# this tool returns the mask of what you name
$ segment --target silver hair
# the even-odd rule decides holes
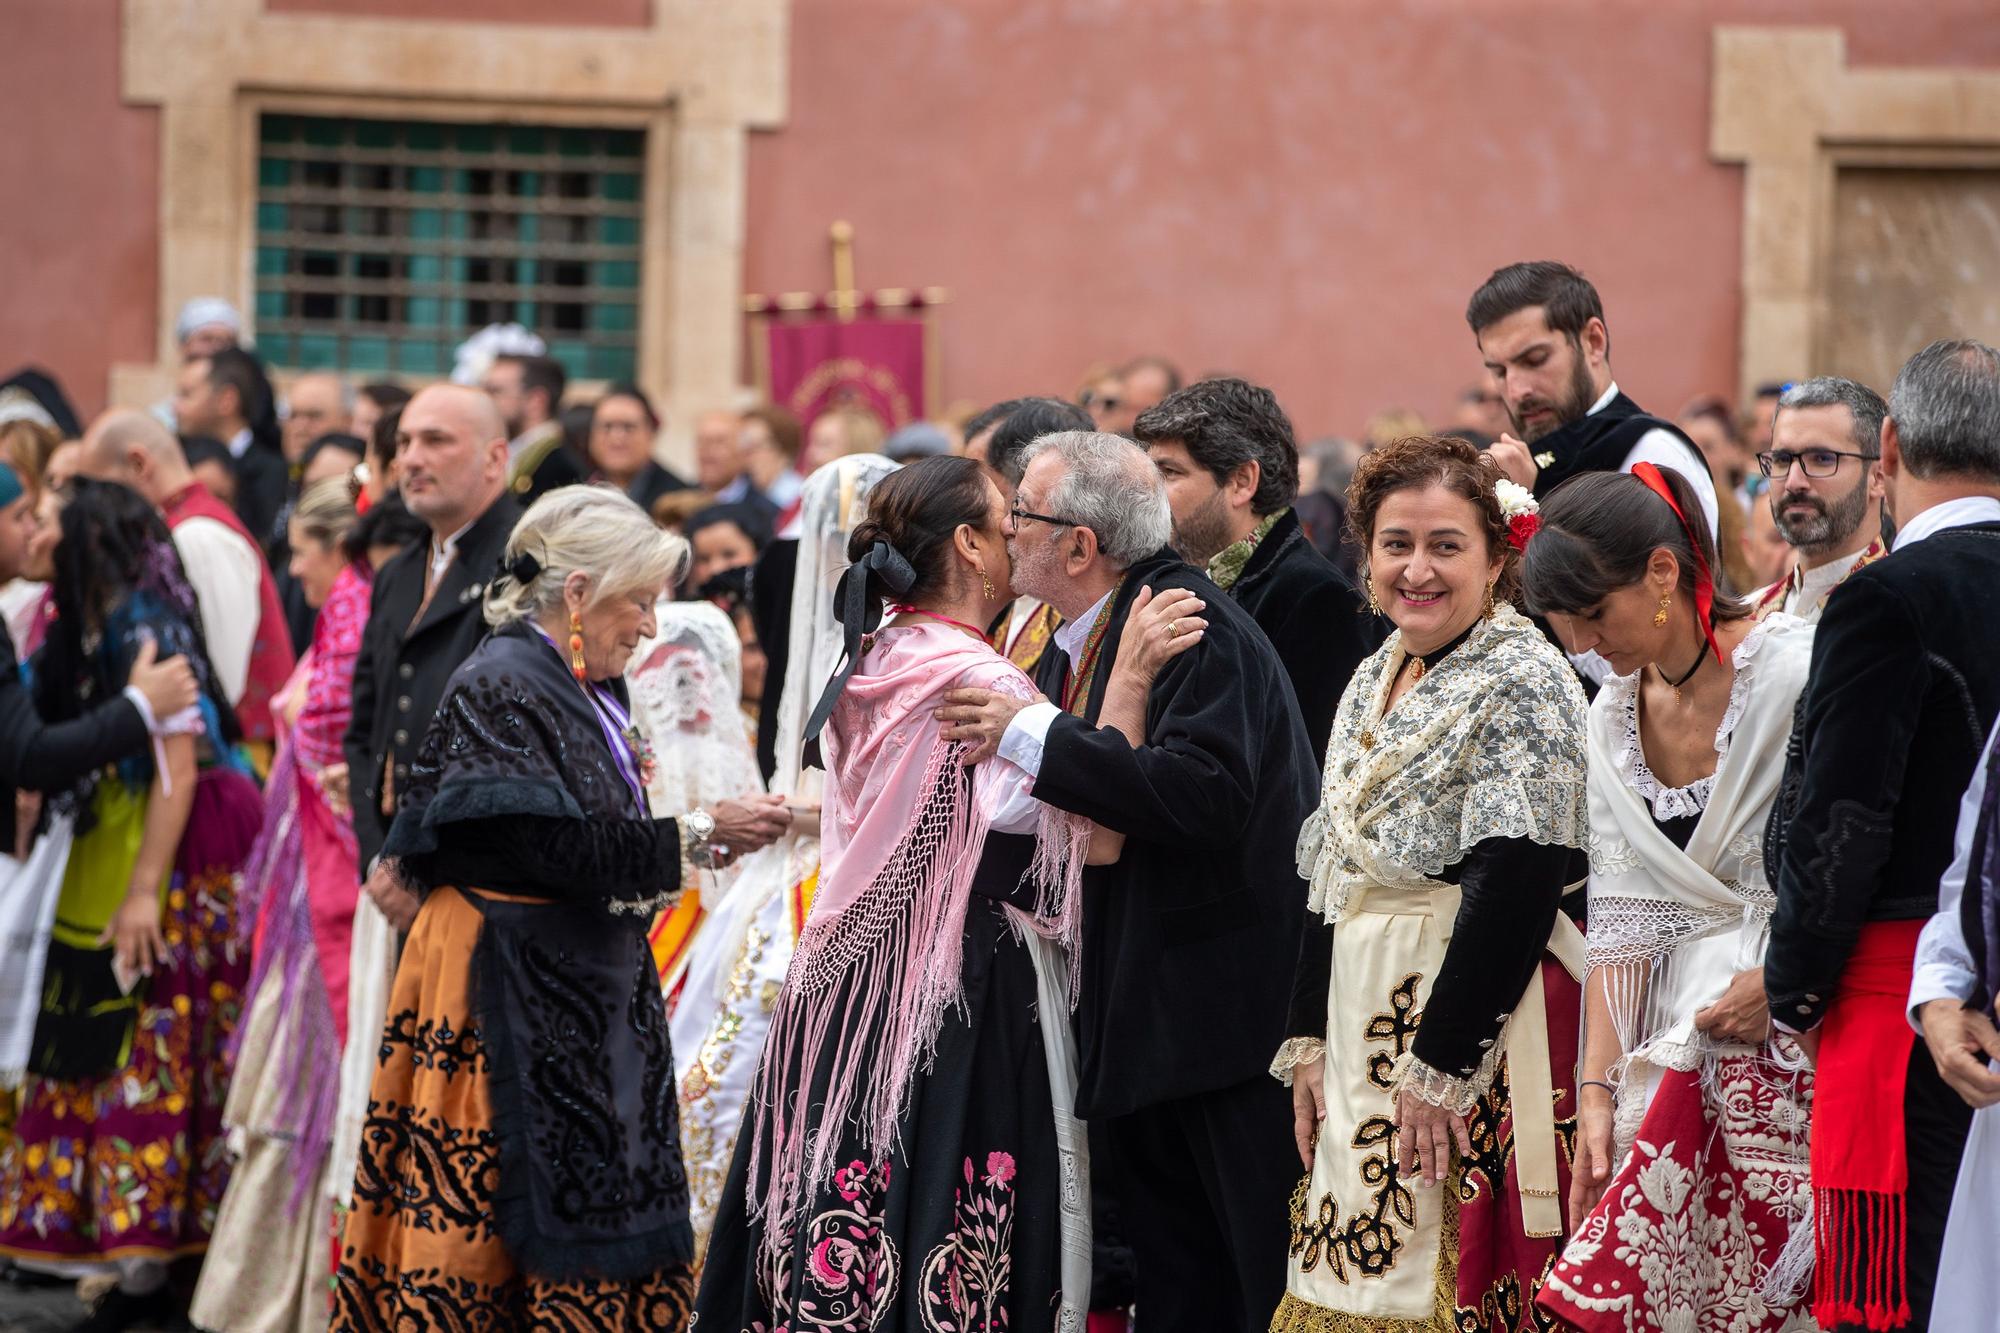
[[[1971,339],[1937,340],[1914,355],[1898,373],[1889,398],[1889,414],[1896,426],[1900,453],[1912,476],[1923,479],[1954,474],[2000,480],[2000,351]]]
[[[1872,455],[1878,451],[1882,422],[1889,409],[1882,397],[1869,387],[1853,380],[1834,376],[1819,376],[1795,383],[1784,389],[1778,401],[1777,410],[1840,406],[1849,409],[1853,420],[1852,438],[1858,452]]]
[[[1045,435],[1032,442],[1023,453],[1023,470],[1044,453],[1054,453],[1065,463],[1065,472],[1043,503],[1052,515],[1092,531],[1105,558],[1122,569],[1166,547],[1172,535],[1172,515],[1163,482],[1149,456],[1124,436],[1075,429]]]
[[[680,577],[688,562],[688,544],[680,536],[661,529],[623,492],[605,485],[573,485],[552,490],[536,501],[521,517],[506,544],[501,564],[507,569],[524,552],[532,555],[542,568],[525,584],[510,573],[499,574],[489,585],[483,610],[488,625],[498,626],[543,613],[563,603],[563,585],[570,574],[581,571],[590,579],[590,603],[644,588],[654,591]]]

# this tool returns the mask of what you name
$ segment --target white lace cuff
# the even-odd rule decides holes
[[[1280,1047],[1270,1067],[1269,1073],[1287,1088],[1293,1086],[1293,1071],[1298,1065],[1325,1058],[1326,1048],[1324,1041],[1317,1038],[1297,1037],[1286,1040]]]
[[[1469,1115],[1479,1100],[1491,1087],[1504,1051],[1504,1028],[1489,1046],[1477,1070],[1469,1077],[1452,1076],[1436,1069],[1416,1058],[1414,1053],[1406,1053],[1392,1072],[1390,1095],[1392,1102],[1406,1089],[1428,1104],[1445,1108],[1458,1115]]]

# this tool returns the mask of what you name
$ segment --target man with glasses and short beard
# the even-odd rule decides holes
[[[1770,449],[1757,455],[1758,465],[1769,481],[1765,499],[1780,534],[1799,554],[1794,570],[1750,598],[1758,620],[1778,610],[1816,624],[1832,592],[1854,573],[1885,554],[1882,514],[1884,487],[1878,443],[1887,406],[1878,393],[1852,380],[1821,376],[1788,386],[1778,401]]]

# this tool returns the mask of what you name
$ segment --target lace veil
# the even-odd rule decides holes
[[[635,722],[652,742],[656,765],[647,793],[654,816],[672,816],[762,789],[763,785],[740,707],[741,658],[740,639],[728,616],[708,601],[682,602],[663,599],[655,606],[656,634],[638,647],[626,672]]]
[[[834,615],[834,588],[847,566],[846,547],[849,534],[865,515],[872,486],[901,466],[877,454],[860,454],[839,458],[816,470],[805,482],[801,500],[799,547],[789,630],[790,657],[776,718],[775,766],[770,789],[799,799],[814,800],[821,794],[822,773],[802,771],[801,758],[805,729],[814,705],[838,666],[843,644],[841,628]]]

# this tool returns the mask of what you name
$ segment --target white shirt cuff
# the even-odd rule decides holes
[[[1963,1004],[1974,993],[1976,983],[1972,974],[1952,964],[1944,962],[1927,962],[1918,964],[1914,972],[1906,1012],[1912,1028],[1922,1034],[1919,1009],[1931,1000],[1944,999]]]
[[[136,686],[128,684],[122,691],[123,696],[132,703],[150,734],[159,734],[159,725],[145,697]]]
[[[1016,714],[1003,735],[998,750],[998,757],[1010,762],[1032,777],[1039,775],[1048,732],[1054,721],[1061,716],[1062,710],[1053,703],[1043,701],[1026,706]]]

